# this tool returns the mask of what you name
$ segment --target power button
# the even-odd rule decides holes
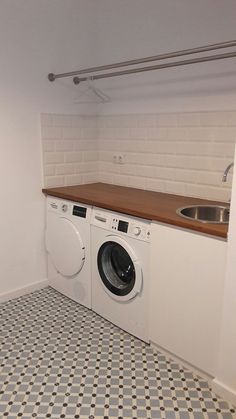
[[[62,212],[67,212],[68,208],[68,205],[66,204],[62,204],[62,208],[61,206]]]

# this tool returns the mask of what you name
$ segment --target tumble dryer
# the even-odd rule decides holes
[[[50,286],[51,286],[66,296],[91,309],[91,280],[90,257],[90,229],[91,207],[87,205],[47,196],[47,203],[46,232],[46,247],[48,254],[48,277]]]
[[[91,247],[92,291],[92,309],[100,315],[131,334],[147,342],[148,340],[148,302],[149,280],[149,252],[150,230],[150,222],[123,214],[115,213],[105,210],[93,207],[91,221]]]

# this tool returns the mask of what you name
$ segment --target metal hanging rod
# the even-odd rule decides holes
[[[148,71],[161,69],[174,67],[188,65],[192,64],[205,62],[219,60],[223,59],[236,57],[236,51],[234,52],[228,53],[210,56],[206,56],[204,57],[178,61],[144,67],[119,71],[95,75],[84,77],[79,77],[75,76],[73,79],[74,84],[78,84],[81,82],[88,80],[96,80],[100,79],[113,77],[125,75]]]
[[[101,66],[93,67],[71,72],[57,74],[51,73],[48,74],[48,78],[50,81],[54,81],[58,78],[70,77],[84,74],[88,74],[87,76],[82,78],[74,77],[74,83],[77,84],[81,81],[84,81],[90,79],[96,79],[108,77],[112,77],[121,75],[153,70],[158,69],[165,68],[202,62],[235,57],[236,53],[229,53],[216,55],[205,57],[197,58],[169,63],[138,68],[135,69],[125,70],[118,72],[107,73],[99,75],[91,75],[91,73],[135,65],[173,58],[188,55],[195,54],[203,52],[212,51],[225,48],[236,47],[236,40],[225,42],[198,47],[190,49],[187,49],[159,55],[146,57],[146,58],[130,60]]]

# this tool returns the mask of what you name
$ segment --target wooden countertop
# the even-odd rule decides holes
[[[203,223],[196,221],[186,219],[181,217],[176,214],[176,210],[181,207],[189,205],[219,204],[225,205],[225,203],[220,203],[216,201],[210,201],[201,199],[163,193],[149,191],[101,183],[93,183],[84,185],[49,188],[43,188],[43,193],[60,198],[92,205],[110,210],[143,218],[150,220],[157,221],[219,237],[227,238],[228,224],[217,224]]]

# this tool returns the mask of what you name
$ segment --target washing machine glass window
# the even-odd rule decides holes
[[[103,283],[108,290],[112,293],[118,296],[123,296],[127,295],[131,292],[134,287],[136,278],[135,267],[133,262],[130,256],[126,250],[123,246],[113,241],[107,241],[100,247],[97,258],[98,269]]]

